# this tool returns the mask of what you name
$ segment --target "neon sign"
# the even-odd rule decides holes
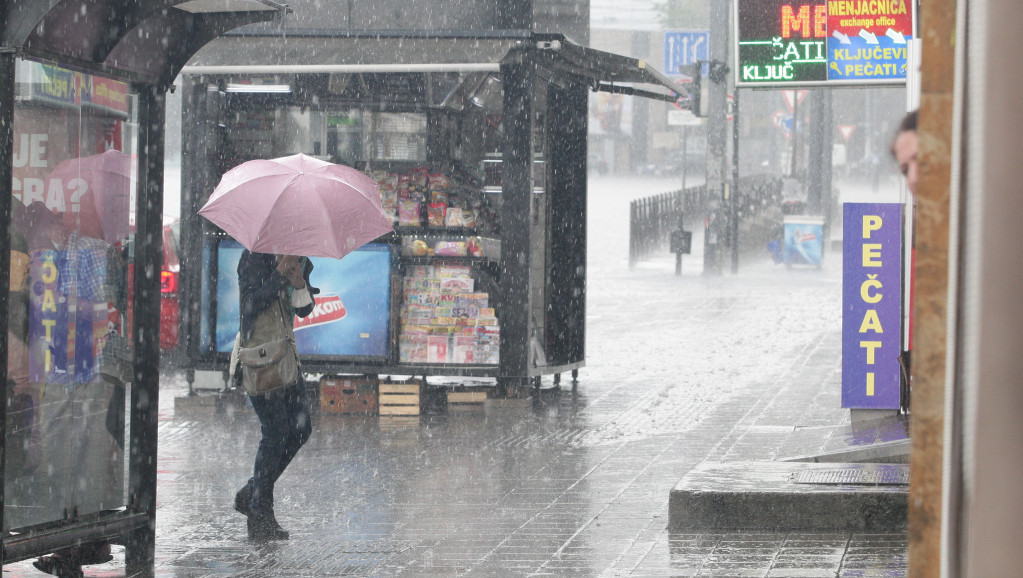
[[[913,38],[914,20],[911,1],[903,0],[736,0],[736,85],[780,86],[807,85],[899,84],[905,82],[909,40]]]

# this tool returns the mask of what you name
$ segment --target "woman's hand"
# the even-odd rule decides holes
[[[294,288],[302,290],[306,285],[303,274],[300,257],[291,255],[286,255],[282,256],[278,256],[278,263],[276,268],[279,273],[285,277]]]

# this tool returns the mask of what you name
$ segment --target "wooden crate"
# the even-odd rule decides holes
[[[383,416],[388,415],[418,416],[421,412],[421,384],[419,380],[413,380],[406,382],[380,382],[379,387],[379,414]]]
[[[375,414],[378,410],[378,383],[375,378],[356,376],[323,375],[320,380],[320,412],[325,413],[350,414]]]
[[[449,412],[484,411],[484,404],[488,397],[487,391],[483,390],[475,391],[449,391],[446,393],[447,397],[447,407]]]

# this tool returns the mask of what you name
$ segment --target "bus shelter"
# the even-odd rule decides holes
[[[267,0],[208,1],[138,0],[0,0],[0,229],[4,230],[0,269],[10,282],[0,284],[0,316],[6,319],[7,337],[0,341],[0,364],[7,378],[0,382],[0,431],[4,444],[0,459],[0,524],[3,530],[2,563],[21,560],[91,542],[104,541],[125,544],[128,575],[151,575],[154,561],[161,260],[164,96],[183,65],[199,48],[223,32],[242,25],[273,21],[285,8]]]
[[[376,32],[369,34],[289,31],[288,35],[231,34],[220,38],[195,56],[184,69],[182,179],[182,253],[199,257],[181,270],[181,330],[192,369],[225,371],[238,328],[236,269],[242,247],[197,214],[226,171],[247,160],[302,153],[360,169],[377,180],[384,209],[392,217],[396,231],[340,260],[315,260],[312,284],[322,290],[312,316],[296,322],[296,338],[305,371],[377,375],[496,377],[500,389],[538,384],[541,376],[577,370],[584,365],[586,273],[586,223],[588,91],[606,91],[674,101],[673,83],[642,61],[584,47],[559,34],[509,31],[432,33]],[[269,55],[253,63],[250,55]]]

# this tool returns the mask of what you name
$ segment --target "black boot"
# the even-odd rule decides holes
[[[268,510],[266,513],[260,512],[252,513],[248,516],[247,523],[248,538],[253,541],[260,542],[265,542],[275,540],[288,540],[290,535],[288,531],[284,530],[277,521],[272,510]]]
[[[234,499],[234,510],[246,516],[250,516],[250,502],[252,494],[251,487],[247,484],[237,492]]]

